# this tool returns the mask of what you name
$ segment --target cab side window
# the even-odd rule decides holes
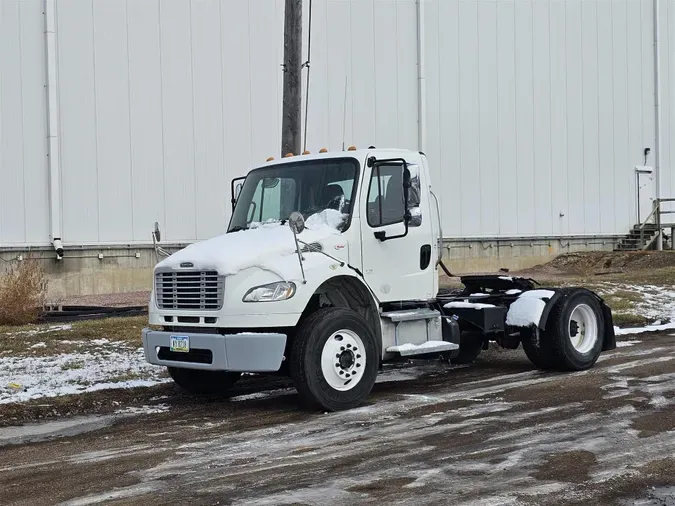
[[[403,167],[399,163],[390,165],[377,165],[372,169],[368,194],[367,213],[368,225],[374,228],[403,222],[405,211],[403,188]]]

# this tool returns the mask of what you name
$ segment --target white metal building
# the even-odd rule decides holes
[[[661,197],[675,196],[675,181],[671,169],[675,131],[675,0],[313,0],[308,150],[339,149],[344,145],[414,148],[427,152],[442,199],[445,236],[450,240],[471,238],[514,240],[525,238],[610,237],[624,235],[638,220],[636,165],[660,166]],[[49,247],[53,238],[61,238],[65,247],[141,246],[150,243],[152,224],[159,220],[167,242],[182,244],[222,233],[229,218],[229,181],[280,150],[284,0],[0,0],[0,248]],[[655,17],[660,27],[660,87],[655,86]],[[661,150],[656,147],[655,89],[661,92]],[[305,25],[309,2],[305,0]]]

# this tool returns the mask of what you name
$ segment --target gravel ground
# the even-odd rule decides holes
[[[299,409],[295,392],[286,380],[253,376],[241,381],[229,399],[188,397],[171,385],[134,390],[136,397],[130,400],[131,391],[97,392],[80,396],[116,407],[115,411],[41,425],[0,428],[0,505],[65,504],[186,504],[315,505],[394,504],[517,505],[590,504],[673,505],[675,474],[675,336],[666,333],[620,337],[626,345],[604,354],[593,369],[578,373],[547,373],[534,370],[521,351],[489,350],[471,367],[451,367],[436,362],[389,369],[382,374],[367,405],[352,411],[328,414]],[[88,406],[96,412],[96,402]]]

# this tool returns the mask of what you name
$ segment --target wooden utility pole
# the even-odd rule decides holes
[[[302,0],[285,0],[284,49],[284,58],[283,69],[284,73],[283,86],[283,104],[282,137],[281,156],[291,152],[296,155],[301,154],[301,144],[302,86],[301,82],[302,68]]]

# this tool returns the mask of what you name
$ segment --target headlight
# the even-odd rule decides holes
[[[296,287],[294,283],[290,282],[277,282],[271,284],[255,287],[250,289],[243,298],[243,302],[256,302],[279,301],[286,300],[292,297],[295,293]]]

